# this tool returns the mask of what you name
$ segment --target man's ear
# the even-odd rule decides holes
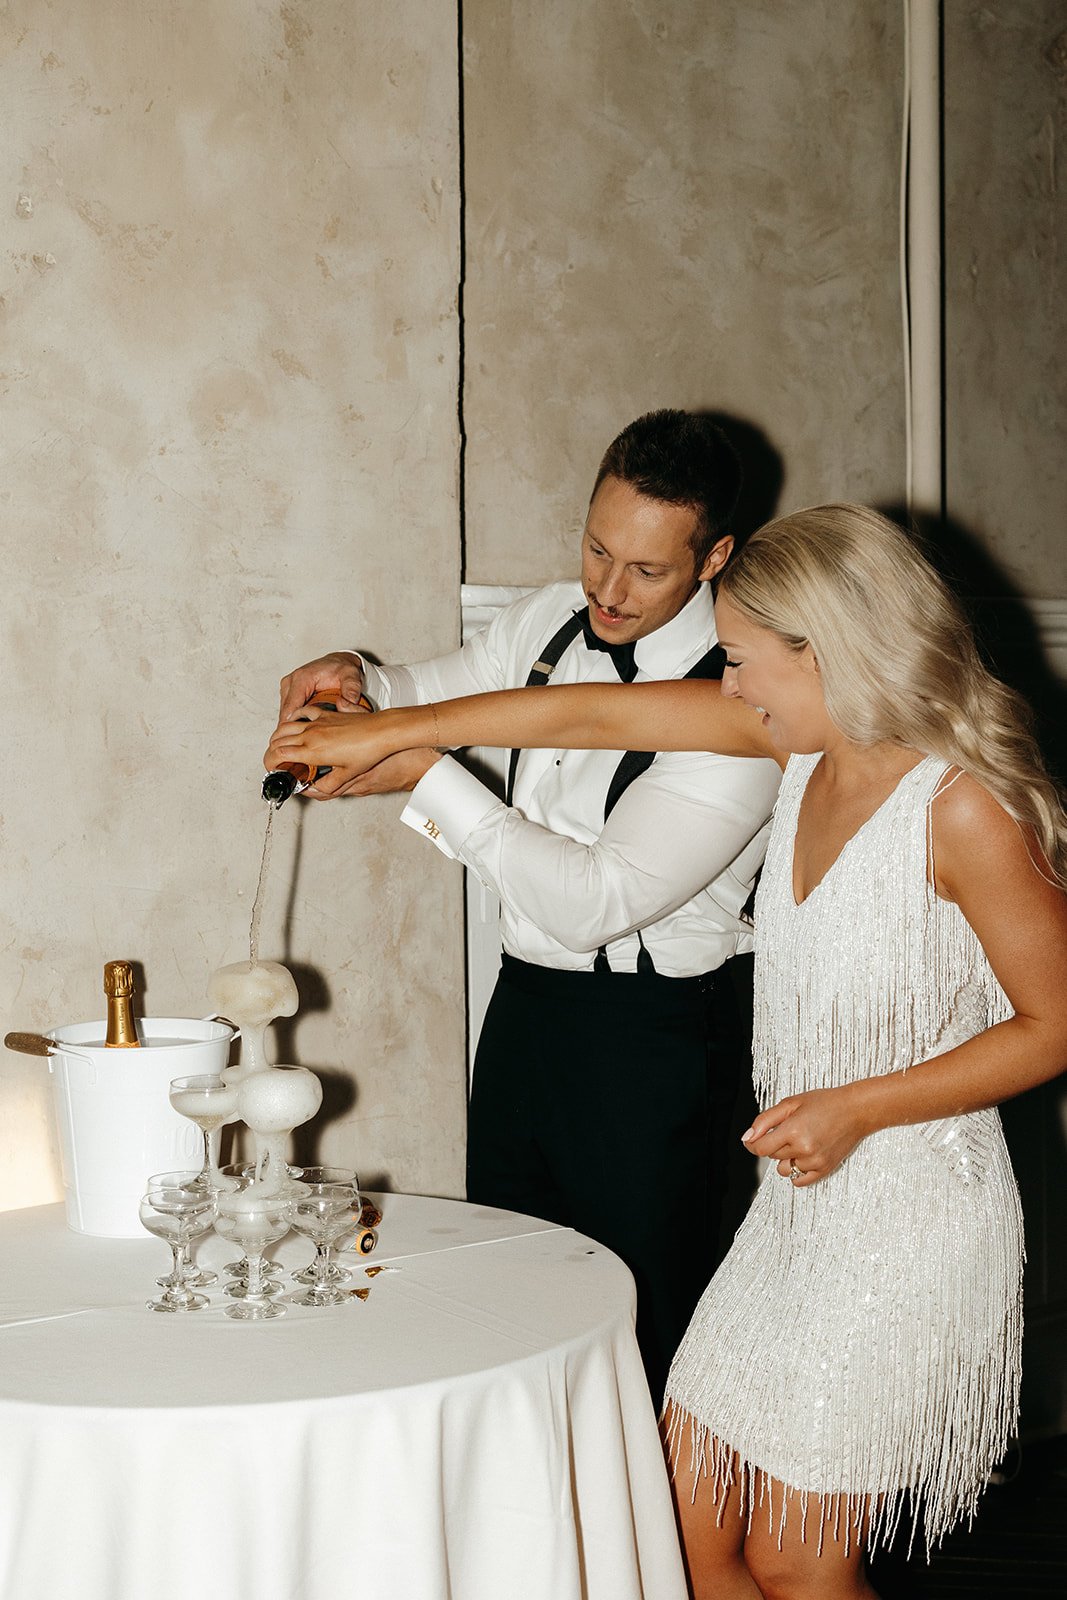
[[[732,535],[725,535],[715,543],[698,575],[698,581],[705,581],[717,575],[725,566],[733,550],[734,540]]]

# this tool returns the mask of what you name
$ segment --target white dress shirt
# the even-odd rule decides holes
[[[781,775],[775,762],[698,753],[660,754],[646,772],[633,781],[604,822],[604,802],[622,751],[531,750],[520,753],[511,808],[450,756],[434,764],[414,790],[403,820],[470,868],[501,900],[501,934],[505,951],[524,961],[566,970],[591,970],[597,949],[605,945],[612,970],[633,972],[639,955],[638,928],[659,974],[695,976],[752,947],[751,928],[739,918],[766,848],[767,826]],[[568,615],[586,604],[579,582],[550,585],[502,609],[488,627],[451,655],[407,667],[365,666],[365,691],[377,707],[422,703],[524,685],[531,667]],[[636,642],[637,682],[682,677],[716,641],[710,587],[705,583],[672,621]],[[588,649],[580,636],[564,650],[551,683],[619,682],[609,654]]]

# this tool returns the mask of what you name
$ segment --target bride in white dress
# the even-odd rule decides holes
[[[922,1513],[928,1545],[970,1513],[1016,1422],[1020,1358],[1022,1237],[1018,1199],[994,1105],[1067,1067],[1067,818],[1029,733],[1024,705],[984,670],[957,604],[908,538],[874,511],[831,505],[781,519],[756,534],[725,570],[716,604],[717,628],[729,660],[721,691],[691,683],[522,690],[366,717],[334,715],[277,729],[266,762],[295,759],[361,771],[395,751],[426,743],[718,750],[743,756],[774,755],[786,768],[757,903],[755,1073],[761,1108],[745,1141],[771,1164],[746,1220],[696,1311],[670,1373],[665,1416],[686,1562],[694,1600],[852,1600],[871,1595],[862,1553]]]

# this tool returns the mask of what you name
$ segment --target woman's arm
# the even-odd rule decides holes
[[[301,714],[312,720],[279,724],[264,759],[269,770],[286,760],[363,772],[398,751],[426,746],[666,750],[705,750],[743,757],[771,757],[783,765],[785,756],[771,745],[758,714],[738,700],[722,696],[717,682],[691,680],[635,685],[588,684],[511,690],[357,717],[306,707]]]
[[[977,936],[1015,1015],[941,1055],[903,1070],[791,1098],[757,1116],[745,1142],[755,1153],[778,1160],[784,1176],[793,1162],[805,1176],[796,1186],[816,1182],[844,1160],[865,1135],[891,1126],[931,1121],[988,1107],[1057,1076],[1067,1068],[1067,897],[1035,867],[1021,829],[990,795],[966,775],[946,789],[933,805],[932,822],[937,891],[958,905]]]

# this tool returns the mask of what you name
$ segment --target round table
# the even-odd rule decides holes
[[[623,1263],[593,1240],[537,1220],[451,1201],[385,1194],[377,1252],[342,1258],[369,1295],[326,1310],[291,1307],[277,1322],[243,1323],[226,1318],[218,1289],[202,1313],[167,1316],[144,1309],[170,1254],[159,1240],[104,1240],[70,1232],[60,1205],[0,1215],[0,1600],[185,1600],[199,1592],[240,1600],[638,1600],[684,1600],[685,1590],[659,1437],[633,1334],[633,1284]],[[312,1246],[293,1233],[271,1252],[285,1268],[306,1264]],[[234,1248],[212,1234],[197,1247],[200,1264],[219,1270]]]

